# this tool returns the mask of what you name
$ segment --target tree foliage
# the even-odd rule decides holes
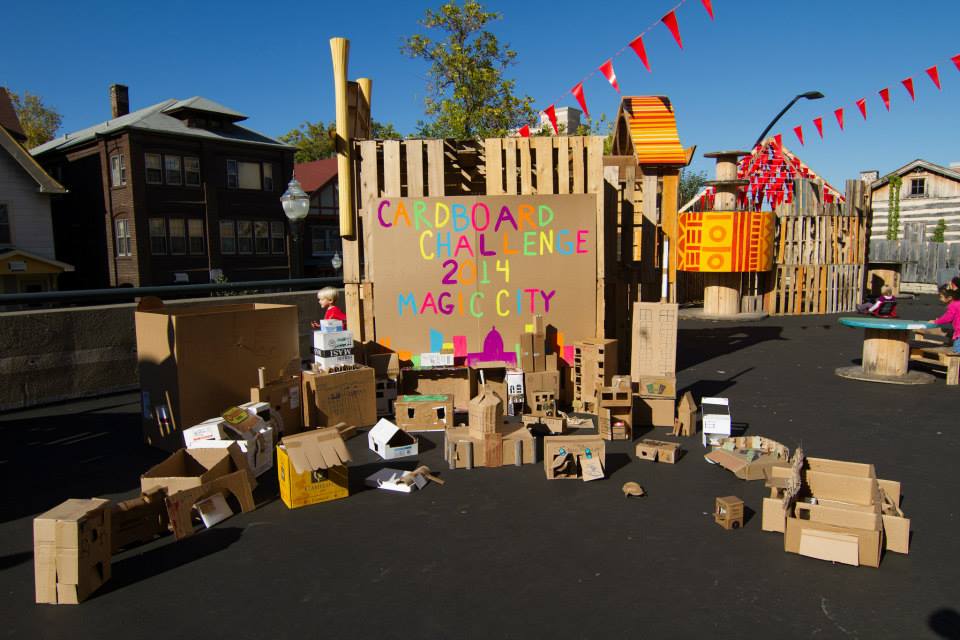
[[[407,56],[429,63],[425,112],[430,120],[418,122],[418,134],[425,137],[468,139],[480,137],[500,137],[512,130],[535,120],[531,96],[515,96],[515,81],[504,77],[505,69],[515,63],[516,53],[486,28],[488,24],[501,18],[501,14],[485,11],[477,0],[466,0],[463,6],[452,0],[436,10],[428,9],[420,22],[421,26],[438,34],[437,40],[419,33],[406,38],[400,50]]]
[[[900,211],[900,193],[902,185],[902,178],[897,175],[891,175],[889,179],[888,208],[888,226],[886,232],[886,240],[899,240]]]
[[[53,139],[62,122],[62,115],[53,108],[46,105],[41,97],[26,91],[21,94],[11,91],[9,94],[15,111],[26,136],[25,146],[29,149]]]
[[[708,180],[707,174],[702,171],[696,172],[685,168],[681,170],[679,182],[679,206],[681,207],[694,198],[697,194],[705,185]]]
[[[335,122],[326,123],[319,121],[317,122],[305,122],[298,127],[279,137],[280,141],[296,147],[295,162],[302,163],[335,156],[334,138]],[[372,138],[377,139],[399,139],[403,137],[391,123],[382,123],[372,120]]]
[[[947,224],[944,218],[940,218],[937,223],[931,235],[931,242],[938,243],[945,243],[945,235],[947,228]]]

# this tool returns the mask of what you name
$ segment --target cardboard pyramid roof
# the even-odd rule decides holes
[[[616,122],[613,150],[614,155],[634,155],[639,164],[687,166],[690,160],[690,154],[683,147],[680,141],[673,106],[667,96],[624,96],[621,101]]]
[[[326,469],[347,464],[351,459],[350,455],[342,438],[336,427],[329,427],[285,437],[280,441],[298,474],[319,469]]]

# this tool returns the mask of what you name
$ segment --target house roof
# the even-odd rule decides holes
[[[245,116],[199,96],[185,100],[170,99],[90,127],[66,134],[30,150],[34,156],[54,150],[65,150],[84,144],[101,136],[129,129],[239,143],[253,144],[290,149],[294,148],[252,130],[235,124],[225,129],[215,130],[187,126],[187,123],[170,114],[185,109],[222,113],[234,119],[245,118]]]
[[[36,161],[19,141],[15,139],[5,127],[0,126],[0,145],[26,172],[37,184],[41,193],[50,194],[62,194],[68,192],[65,188],[48,174]]]
[[[872,191],[886,185],[892,175],[904,175],[918,168],[925,169],[932,173],[936,173],[953,180],[960,181],[960,173],[956,170],[921,159],[916,159],[911,162],[889,173],[885,176],[871,183],[870,187]]]
[[[0,127],[5,129],[19,142],[25,141],[27,137],[23,129],[6,88],[0,86]]]
[[[634,96],[622,98],[618,118],[626,121],[626,127],[633,150],[639,164],[674,165],[687,166],[689,159],[679,139],[675,115],[671,102],[666,96]]]
[[[41,256],[18,248],[5,251],[0,251],[0,261],[5,261],[11,258],[20,257],[25,257],[51,266],[66,272],[72,272],[75,270],[74,266],[66,263]]]
[[[300,183],[305,192],[312,193],[322,188],[338,175],[338,161],[336,157],[295,164],[294,169],[296,177]]]

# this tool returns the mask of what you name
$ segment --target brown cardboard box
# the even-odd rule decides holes
[[[474,373],[474,377],[478,385],[478,392],[481,387],[485,385],[486,390],[496,393],[505,403],[509,396],[506,379],[507,375],[507,366],[499,364],[477,364],[470,367]]]
[[[109,500],[95,498],[91,499],[71,499],[36,517],[33,522],[34,538],[35,594],[37,603],[64,604],[78,604],[88,597],[111,577],[111,513]]]
[[[522,333],[520,336],[520,368],[525,372],[533,372],[537,370],[535,367],[535,357],[534,334],[530,333]]]
[[[352,459],[336,427],[331,427],[307,432],[284,438],[278,446],[277,453],[278,476],[282,501],[291,509],[349,496],[348,468],[347,464]]]
[[[167,308],[157,298],[144,298],[135,313],[139,381],[141,388],[144,439],[149,444],[172,452],[182,446],[183,440],[178,430],[195,425],[231,406],[244,402],[258,382],[258,368],[263,366],[271,377],[287,369],[292,361],[299,363],[298,313],[295,306],[267,304],[242,304],[184,308]]]
[[[502,398],[492,391],[484,390],[478,396],[471,400],[469,407],[469,418],[468,427],[470,435],[475,438],[480,438],[497,432],[503,424],[504,414],[504,404]]]
[[[167,532],[169,520],[164,499],[165,495],[162,489],[157,488],[136,498],[116,503],[111,506],[111,547],[114,554],[127,547],[148,542]]]
[[[197,509],[202,513],[201,503],[215,496],[231,496],[242,512],[246,513],[255,509],[252,491],[255,485],[248,468],[238,466],[236,460],[232,458],[231,472],[193,488],[186,489],[167,495],[165,502],[170,525],[178,541],[194,534],[193,513]]]
[[[415,368],[402,368],[401,373],[401,381],[400,388],[403,394],[410,395],[425,395],[448,394],[453,395],[455,411],[466,411],[470,401],[476,394],[477,390],[476,370],[465,366],[450,367],[421,369]]]
[[[605,440],[631,440],[633,432],[632,425],[632,407],[621,407],[605,408],[601,406],[598,411],[598,417],[597,422],[598,434]]]
[[[635,405],[635,426],[672,427],[674,422],[674,413],[675,401],[672,399],[660,398],[647,398],[639,397]]]
[[[604,441],[598,436],[545,436],[543,445],[545,474],[548,480],[557,479],[580,479],[586,481],[604,478],[605,450]]]
[[[305,425],[312,428],[327,427],[343,422],[352,426],[363,427],[372,426],[376,421],[376,388],[374,370],[361,364],[342,371],[331,372],[319,371],[304,371],[302,375],[303,383],[302,395]]]
[[[504,424],[497,433],[478,438],[474,437],[467,428],[460,427],[449,429],[445,432],[445,460],[455,469],[464,468],[510,466],[535,463],[536,439],[525,426],[513,424]]]
[[[553,393],[555,398],[560,398],[560,373],[554,369],[549,371],[524,372],[524,391],[528,409],[536,405],[535,395],[542,392]]]
[[[300,432],[302,428],[301,380],[299,375],[290,375],[268,382],[263,386],[255,386],[250,389],[250,402],[265,402],[269,404],[271,409],[271,415],[278,438],[282,435],[292,435]]]
[[[394,353],[372,353],[367,356],[367,364],[374,369],[376,382],[375,392],[378,418],[395,414],[395,402],[398,395],[400,371],[398,355]]]
[[[396,425],[404,431],[441,431],[454,425],[453,395],[448,394],[424,395],[407,395],[401,396],[396,400],[395,407]]]
[[[249,469],[249,465],[237,446],[233,444],[226,448],[208,449],[182,449],[172,454],[166,459],[145,472],[141,477],[141,491],[145,494],[157,489],[164,489],[169,494],[188,489],[195,488],[238,469]]]
[[[674,464],[678,458],[680,447],[679,443],[649,439],[642,439],[636,446],[635,450],[638,460],[657,461],[669,464]]]
[[[596,395],[600,387],[609,386],[617,372],[617,341],[613,339],[592,338],[574,343],[574,350],[573,380],[574,388],[574,408],[590,413],[597,413]]]

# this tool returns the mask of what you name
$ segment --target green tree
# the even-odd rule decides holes
[[[485,11],[477,0],[466,0],[463,6],[452,0],[436,10],[427,9],[420,25],[441,35],[438,40],[419,34],[406,38],[401,48],[404,54],[414,59],[420,59],[429,63],[425,112],[430,120],[418,122],[418,134],[425,137],[447,137],[461,139],[504,136],[511,130],[536,121],[531,96],[515,96],[515,81],[504,77],[505,69],[514,63],[517,54],[506,44],[501,44],[495,35],[486,29],[488,24],[503,17],[499,13]]]
[[[295,162],[302,163],[332,157],[335,153],[334,142],[335,122],[327,123],[319,121],[314,123],[305,122],[298,127],[279,137],[280,141],[296,147]],[[399,139],[403,137],[391,123],[371,122],[373,139]]]
[[[947,228],[946,222],[944,218],[940,218],[937,223],[932,233],[931,242],[938,243],[945,243],[945,235]]]
[[[27,91],[20,94],[11,91],[9,94],[15,111],[26,136],[25,146],[29,149],[53,139],[62,122],[61,114],[44,103],[42,98]]]
[[[708,180],[706,173],[702,171],[697,172],[684,168],[680,174],[678,194],[679,194],[679,207],[683,206],[698,194]]]

